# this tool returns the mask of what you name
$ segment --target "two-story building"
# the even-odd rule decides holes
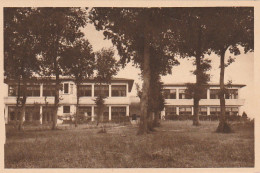
[[[186,84],[182,83],[182,84],[163,84],[165,100],[165,109],[161,113],[162,117],[168,117],[172,115],[194,115],[193,100],[187,93],[186,90],[187,89]],[[202,98],[199,103],[199,115],[220,115],[220,108],[219,93],[220,89],[219,84],[209,84],[209,87],[202,94]],[[228,94],[225,94],[226,114],[229,115],[242,115],[240,107],[244,105],[245,100],[239,97],[239,92],[241,88],[245,86],[240,84],[231,84],[228,88]]]
[[[58,112],[58,117],[76,114],[77,93],[78,91],[80,96],[79,103],[79,113],[87,117],[93,121],[96,113],[95,97],[99,95],[100,91],[106,96],[105,102],[106,108],[104,112],[104,120],[110,121],[119,116],[129,116],[129,107],[130,103],[129,94],[131,92],[134,81],[133,79],[115,78],[113,79],[110,84],[105,84],[100,87],[99,85],[95,84],[94,80],[86,80],[80,87],[79,91],[76,90],[76,86],[74,80],[68,77],[61,77],[61,87],[59,91],[60,98]],[[24,121],[38,121],[42,124],[43,123],[47,123],[52,121],[53,114],[52,109],[54,104],[55,86],[55,79],[38,79],[27,82],[27,96],[25,114]],[[17,99],[18,89],[17,81],[5,80],[8,95],[4,97],[5,109],[5,122],[8,123],[15,120],[15,108]]]

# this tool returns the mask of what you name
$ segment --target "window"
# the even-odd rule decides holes
[[[126,85],[113,85],[111,86],[112,92],[112,97],[125,97],[126,95]]]
[[[63,106],[63,113],[70,113],[70,106]]]
[[[17,96],[17,94],[18,86],[16,85],[9,85],[8,88],[8,96]]]
[[[45,123],[53,121],[53,117],[54,113],[53,113],[55,109],[53,108],[55,107],[46,106],[48,107],[44,106],[42,109],[42,122]]]
[[[81,116],[90,117],[91,117],[92,113],[92,108],[89,106],[83,106],[85,107],[81,106],[79,108],[79,113]]]
[[[126,116],[126,107],[111,107],[111,118],[112,120],[117,122],[118,120],[119,122],[123,120],[122,118],[121,120],[121,118]]]
[[[55,85],[43,85],[43,96],[55,96]]]
[[[179,110],[179,115],[191,115],[192,113],[192,107],[180,107]]]
[[[69,84],[68,83],[64,83],[64,89],[63,87],[64,91],[64,94],[68,94],[69,92]]]
[[[202,115],[207,115],[207,107],[199,107],[199,114]]]
[[[210,99],[219,99],[219,95],[220,89],[210,89]]]
[[[107,85],[100,85],[102,86],[98,85],[95,85],[94,88],[94,96],[102,95],[106,97],[110,96],[109,95],[109,86]]]
[[[238,99],[238,89],[228,89],[227,93],[225,94],[225,98],[228,99]]]
[[[30,85],[28,86],[27,87],[27,96],[40,96],[40,85]]]
[[[81,85],[80,87],[79,85],[79,89],[78,93],[79,91],[79,96],[87,96],[91,97],[92,95],[92,86],[90,85]]]
[[[187,94],[185,89],[180,89],[179,92],[179,99],[192,99],[192,97],[188,94]]]
[[[12,106],[8,106],[8,120],[10,121],[19,120],[20,114],[21,116],[21,112],[19,110],[18,115],[19,116],[15,117],[15,111],[16,107]]]
[[[67,83],[62,84],[64,85],[63,88],[64,94],[68,94],[69,92],[69,84]]]
[[[27,86],[26,91],[27,89],[26,93],[27,93],[26,95],[30,97],[33,96],[40,96],[40,85],[27,85],[26,88]],[[18,94],[18,86],[16,85],[9,85],[8,90],[8,96],[17,96]],[[23,87],[21,84],[20,89],[20,96],[23,96]]]
[[[210,114],[213,115],[219,115],[220,113],[220,107],[210,107]]]
[[[109,119],[109,107],[106,106],[104,109],[103,114],[103,121],[108,121]],[[98,111],[97,107],[94,107],[95,116],[96,114],[97,116],[97,111]]]
[[[38,106],[29,106],[25,108],[25,121],[33,121],[40,120],[40,107]]]
[[[167,116],[176,115],[176,107],[174,106],[165,106],[165,115]]]
[[[176,99],[176,89],[164,89],[164,93],[163,91],[165,99]]]

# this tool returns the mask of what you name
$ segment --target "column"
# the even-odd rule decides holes
[[[41,82],[40,87],[40,97],[44,96],[43,95],[43,84]]]
[[[91,109],[91,121],[94,121],[94,117],[95,115],[94,110],[94,106],[92,106]]]
[[[91,94],[92,92],[91,96],[94,97],[94,84],[92,84],[92,85]]]
[[[179,107],[176,107],[176,114],[179,115]]]
[[[4,114],[5,124],[8,124],[8,107],[9,106],[5,105]]]
[[[111,93],[111,87],[112,89],[111,84],[109,84],[109,96],[110,98],[112,94]]]
[[[176,99],[179,99],[179,90],[180,89],[176,88]]]
[[[129,106],[128,104],[126,107],[126,116],[129,116],[130,115]]]
[[[112,110],[110,105],[109,107],[109,121],[113,120],[112,119],[112,111],[111,113]]]
[[[40,124],[42,124],[43,120],[42,108],[42,104],[40,107]]]
[[[194,107],[191,107],[192,113],[193,116],[194,114]]]
[[[210,113],[210,107],[208,105],[207,110],[207,114],[209,117]]]
[[[207,89],[207,99],[210,99],[210,89]]]

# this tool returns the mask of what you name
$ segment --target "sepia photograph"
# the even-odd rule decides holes
[[[4,169],[39,168],[255,168],[255,119],[260,112],[255,97],[255,60],[254,56],[255,38],[255,6],[175,7],[3,7],[3,98],[5,139],[4,140]]]

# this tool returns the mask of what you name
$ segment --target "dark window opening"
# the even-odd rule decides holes
[[[164,93],[163,91],[165,99],[176,99],[176,89],[164,89]]]
[[[95,85],[94,88],[94,95],[95,97],[101,95],[107,97],[109,96],[109,86],[107,85],[100,85],[102,86],[98,85]]]
[[[179,107],[179,115],[191,115],[192,113],[192,107]]]
[[[63,106],[63,113],[70,113],[70,106]]]
[[[26,93],[27,91],[27,96],[40,96],[40,85],[31,85],[27,86],[27,90]]]
[[[186,89],[179,89],[179,99],[192,99],[192,98],[188,93],[187,95]]]
[[[64,94],[68,94],[69,92],[69,84],[68,83],[64,83]]]
[[[79,113],[81,116],[90,117],[92,114],[92,108],[89,106],[83,107],[85,106],[81,106],[80,108],[79,106]]]
[[[111,88],[112,92],[112,96],[117,97],[125,97],[126,95],[126,85],[112,85]]]
[[[91,97],[92,95],[92,86],[90,85],[81,85],[80,87],[79,85],[79,89],[78,93],[79,91],[79,96],[86,96]]]
[[[225,98],[228,99],[238,99],[238,89],[228,89],[226,95],[225,93]]]
[[[55,96],[55,92],[56,88],[55,90],[55,85],[43,85],[43,96]]]
[[[109,107],[105,106],[104,110],[103,111],[103,121],[105,122],[109,120]],[[95,115],[97,115],[98,111],[98,109],[99,108],[95,107],[94,108]]]
[[[165,106],[165,115],[168,116],[177,115],[176,112],[176,107],[174,106]]]
[[[220,89],[210,89],[210,99],[219,99],[219,97]]]
[[[220,107],[210,107],[210,115],[220,115]]]

